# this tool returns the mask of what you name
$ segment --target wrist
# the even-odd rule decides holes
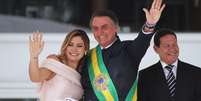
[[[31,59],[38,59],[38,56],[32,56]]]
[[[152,24],[147,22],[143,25],[147,28],[150,29],[154,29],[156,25],[157,24]]]
[[[156,24],[151,24],[147,22],[143,25],[143,31],[146,32],[153,32],[154,31],[155,27]]]

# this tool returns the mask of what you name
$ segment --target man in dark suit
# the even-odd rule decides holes
[[[154,40],[154,48],[155,52],[159,55],[160,59],[160,61],[153,65],[145,69],[140,71],[139,75],[138,88],[138,101],[201,101],[201,68],[192,65],[182,61],[178,59],[179,53],[179,47],[178,47],[176,34],[172,31],[168,29],[160,29],[155,33]]]
[[[141,60],[149,46],[151,38],[153,35],[154,27],[158,21],[163,10],[165,6],[164,3],[162,6],[162,0],[154,0],[154,1],[150,10],[144,9],[146,16],[147,21],[146,23],[135,40],[125,41],[120,40],[117,34],[119,27],[118,19],[112,12],[108,11],[98,11],[93,14],[90,23],[94,36],[98,43],[97,47],[92,49],[89,55],[87,67],[83,69],[82,76],[82,83],[85,91],[84,94],[84,100],[87,101],[130,101],[136,97],[132,97],[136,95],[135,90],[136,86],[135,83],[139,64]]]

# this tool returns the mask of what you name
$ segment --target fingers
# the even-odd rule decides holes
[[[157,0],[156,2],[155,9],[160,9],[162,1],[163,0]]]
[[[36,41],[37,37],[36,32],[33,32],[33,35],[32,40],[35,41]]]
[[[40,42],[41,42],[43,37],[42,32],[36,31],[37,32],[33,32],[32,37],[30,39],[31,41]]]
[[[151,9],[154,9],[155,8],[156,0],[154,0],[152,4]]]
[[[43,49],[44,45],[43,36],[42,32],[36,31],[38,32],[32,32],[34,33],[30,36],[29,37],[29,47],[31,56],[34,56],[35,57],[39,55]]]
[[[151,9],[159,9],[157,10],[161,9],[162,1],[163,0],[154,0],[152,4]]]
[[[148,15],[149,13],[147,9],[145,8],[143,8],[143,10],[145,13],[145,15]]]
[[[44,46],[44,41],[42,41],[41,48],[41,52],[43,50]]]
[[[162,12],[166,5],[164,4],[163,4],[160,10],[160,12]]]
[[[42,32],[38,32],[40,31],[38,30],[35,32],[36,36],[36,40],[40,42],[42,41]]]
[[[38,42],[40,42],[40,32],[36,32],[35,35],[35,40]]]
[[[39,41],[42,41],[43,38],[43,34],[41,33],[39,33]]]
[[[32,32],[34,33],[30,36],[29,37],[29,43],[30,49],[35,49],[33,50],[38,49],[45,47],[44,46],[43,36],[42,32],[36,31],[38,32]]]

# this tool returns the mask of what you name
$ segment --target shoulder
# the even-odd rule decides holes
[[[151,81],[152,83],[152,80],[155,80],[156,75],[157,77],[158,71],[157,69],[160,68],[156,65],[158,64],[154,64],[146,68],[141,70],[139,73],[138,78],[139,78],[139,82],[143,83],[143,81],[146,86],[146,82],[148,85]]]
[[[179,66],[180,66],[185,69],[185,70],[189,72],[193,72],[194,74],[199,73],[197,74],[201,75],[201,68],[199,67],[186,62],[180,61],[179,62]]]
[[[156,72],[159,67],[157,62],[156,64],[154,64],[145,68],[146,69],[142,69],[139,73],[141,75],[151,75]]]
[[[192,64],[186,62],[180,61],[179,60],[179,65],[183,66],[181,67],[186,67],[190,69],[199,70],[201,70],[201,68]]]
[[[50,54],[45,58],[50,59],[52,59],[60,62],[60,61],[57,55],[55,54]]]

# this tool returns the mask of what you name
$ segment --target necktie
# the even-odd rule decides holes
[[[172,68],[175,66],[171,65],[169,65],[165,67],[169,72],[168,76],[167,77],[167,82],[169,90],[170,97],[173,98],[174,98],[175,93],[176,79],[173,73]]]
[[[104,63],[106,67],[108,67],[109,61],[109,55],[106,49],[102,49],[102,54]]]

